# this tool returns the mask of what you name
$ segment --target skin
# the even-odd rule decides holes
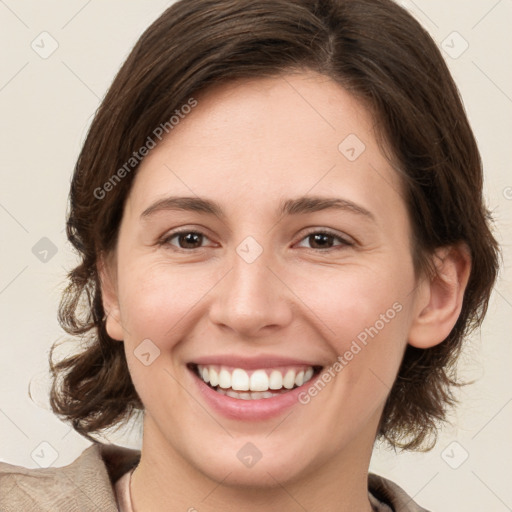
[[[431,280],[414,274],[410,242],[411,228],[397,175],[377,144],[373,118],[360,102],[327,77],[304,71],[277,77],[223,84],[196,96],[198,104],[142,162],[127,200],[115,252],[101,259],[100,270],[109,336],[124,343],[131,376],[145,409],[141,462],[133,474],[131,492],[135,511],[237,511],[370,511],[366,478],[380,416],[407,344],[426,349],[444,341],[458,318],[471,264],[465,247],[440,248],[435,261],[441,275]],[[297,404],[277,418],[251,422],[228,419],[209,409],[193,385],[186,363],[199,356],[227,353],[251,356],[274,354],[298,357],[328,366],[348,350],[357,335],[375,323],[396,302],[402,308],[308,405]],[[376,219],[335,209],[279,217],[276,212],[280,201],[304,195],[345,198],[369,210]],[[200,212],[162,210],[142,219],[141,214],[154,202],[171,195],[202,197],[218,202],[225,213],[223,218]],[[177,227],[203,232],[205,236],[193,249],[181,248],[179,236],[158,244]],[[337,146],[351,133],[365,143],[365,150],[355,161],[349,161]],[[247,263],[235,250],[248,235],[254,238],[264,251],[253,263]],[[143,339],[150,339],[160,350],[160,356],[146,367],[133,353]],[[261,451],[263,457],[249,469],[235,455],[249,441]],[[307,234],[327,229],[354,244],[349,247],[334,237],[319,247]]]

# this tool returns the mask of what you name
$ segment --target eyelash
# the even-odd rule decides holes
[[[310,248],[310,250],[318,252],[329,252],[340,248],[353,246],[356,245],[337,234],[327,229],[318,229],[318,228],[308,232],[298,241],[301,242],[311,236],[317,234],[327,235],[332,237],[341,243],[339,245],[323,249]],[[175,238],[181,235],[191,234],[200,235],[207,239],[209,238],[202,232],[194,230],[181,230],[170,233],[159,242],[159,245],[173,246],[173,250],[180,252],[189,252],[200,249],[205,247],[191,248],[188,249],[174,246],[170,241]]]

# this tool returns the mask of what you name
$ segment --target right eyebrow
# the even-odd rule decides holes
[[[218,203],[210,200],[197,197],[184,197],[172,196],[157,201],[144,210],[140,218],[147,218],[159,211],[166,210],[178,210],[193,211],[210,214],[220,218],[225,218],[225,215]]]

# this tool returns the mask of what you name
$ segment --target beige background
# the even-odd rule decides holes
[[[50,412],[48,404],[47,352],[53,341],[64,338],[56,320],[56,309],[66,273],[75,260],[63,233],[69,180],[80,147],[96,108],[117,70],[140,34],[170,3],[162,0],[133,1],[109,0],[28,1],[0,0],[0,41],[2,64],[0,71],[0,138],[2,145],[0,204],[1,241],[0,290],[1,332],[0,411],[0,459],[33,468],[40,464],[64,465],[72,461],[89,444]],[[382,449],[376,450],[371,469],[398,482],[423,506],[436,512],[461,511],[503,512],[512,510],[512,448],[509,435],[512,424],[512,389],[510,383],[512,297],[510,267],[512,208],[511,148],[512,144],[512,70],[509,64],[512,39],[512,0],[407,0],[399,3],[410,9],[440,45],[462,93],[469,116],[480,145],[486,173],[485,196],[498,221],[496,234],[504,248],[505,265],[481,332],[468,341],[461,366],[462,375],[477,382],[461,392],[461,406],[453,413],[454,426],[443,431],[435,448],[429,454],[398,454]],[[131,432],[108,436],[111,441],[138,447],[137,427]],[[51,50],[53,44],[59,47],[45,59],[40,55]],[[30,383],[34,401],[27,396]]]

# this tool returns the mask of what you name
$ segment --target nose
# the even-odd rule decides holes
[[[279,267],[264,253],[253,262],[247,262],[237,254],[233,256],[231,269],[216,287],[209,313],[211,321],[225,330],[229,329],[239,337],[253,337],[260,336],[267,331],[275,331],[288,325],[292,318],[292,294],[284,283],[283,276],[280,276]]]

